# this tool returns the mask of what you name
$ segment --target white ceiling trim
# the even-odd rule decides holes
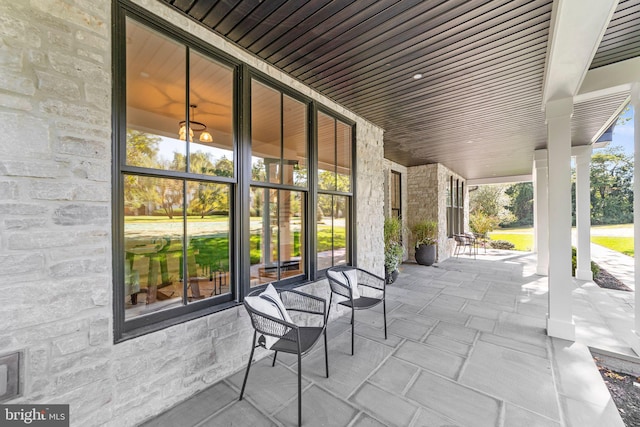
[[[495,177],[472,179],[466,180],[467,186],[473,186],[495,184],[507,184],[523,182],[532,182],[532,174],[528,174],[524,175],[518,175]]]
[[[630,97],[629,95],[614,112],[610,117],[596,133],[591,140],[591,144],[595,144],[596,142],[604,133],[617,119],[624,109],[630,102]]]
[[[576,95],[580,88],[613,14],[618,4],[618,0],[604,0],[592,1],[585,4],[585,0],[554,0],[552,14],[543,85],[543,103],[542,108],[544,109],[548,101],[572,97]]]
[[[574,100],[576,102],[581,102],[600,97],[622,92],[630,91],[632,83],[640,81],[640,57],[637,57],[609,65],[589,70]]]

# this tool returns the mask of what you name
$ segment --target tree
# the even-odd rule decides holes
[[[591,220],[593,224],[605,224],[628,223],[633,221],[633,161],[630,155],[625,154],[623,148],[619,146],[614,146],[593,155],[591,161]]]
[[[507,224],[514,221],[516,217],[506,208],[510,203],[510,197],[506,193],[507,185],[481,185],[475,190],[470,192],[470,213],[472,214],[480,212],[489,217],[497,219],[499,223]]]
[[[510,197],[510,202],[506,207],[514,215],[515,220],[511,225],[518,226],[529,226],[533,225],[533,184],[530,182],[524,182],[511,185],[505,190],[505,194]]]
[[[159,148],[160,137],[150,134],[131,129],[127,129],[126,150],[126,157],[128,165],[152,168],[157,166],[157,156]]]

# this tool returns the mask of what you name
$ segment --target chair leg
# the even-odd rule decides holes
[[[301,424],[302,416],[302,409],[301,382],[301,369],[302,371],[301,362],[301,354],[302,353],[298,352],[298,426],[300,427],[302,423]]]
[[[328,323],[332,300],[333,292],[331,291],[330,295],[330,299],[328,308],[326,318],[325,323]]]
[[[247,381],[250,368],[253,356],[255,349],[256,338],[257,334],[255,330],[254,333],[252,347],[248,363],[247,368],[243,382],[240,395],[239,400],[242,400],[245,388]]]
[[[387,300],[383,299],[383,309],[384,321],[384,325],[385,341],[387,338],[387,330],[386,313],[386,301]]]
[[[327,335],[326,331],[326,327],[325,328],[324,333],[324,337],[325,357],[325,361],[326,373],[326,377],[329,378],[329,373],[328,354]]]
[[[276,366],[275,365],[278,352],[276,351],[275,351],[273,360],[272,367]]]
[[[354,314],[355,310],[352,308],[351,327],[351,336],[352,340],[351,341],[351,347],[352,355],[354,355]]]

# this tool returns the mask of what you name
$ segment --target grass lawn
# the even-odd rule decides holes
[[[592,236],[591,241],[596,244],[603,246],[630,256],[634,256],[634,246],[633,237],[609,236]]]
[[[592,226],[592,231],[591,242],[604,246],[608,248],[630,256],[634,256],[633,237],[616,235],[609,236],[605,235],[607,230],[612,230],[614,234],[621,234],[613,230],[633,229],[633,224],[619,224],[615,225],[604,225]],[[532,250],[534,238],[533,235],[533,228],[529,227],[525,228],[514,228],[500,229],[488,234],[492,240],[505,240],[514,244],[516,250],[528,251]]]
[[[515,244],[515,250],[524,251],[531,251],[533,247],[534,239],[532,227],[525,229],[514,229],[500,230],[489,233],[490,240],[505,240]]]

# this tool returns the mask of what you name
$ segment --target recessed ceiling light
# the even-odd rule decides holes
[[[415,73],[417,74],[414,74],[413,78],[417,80],[422,78],[424,76],[420,73]]]

